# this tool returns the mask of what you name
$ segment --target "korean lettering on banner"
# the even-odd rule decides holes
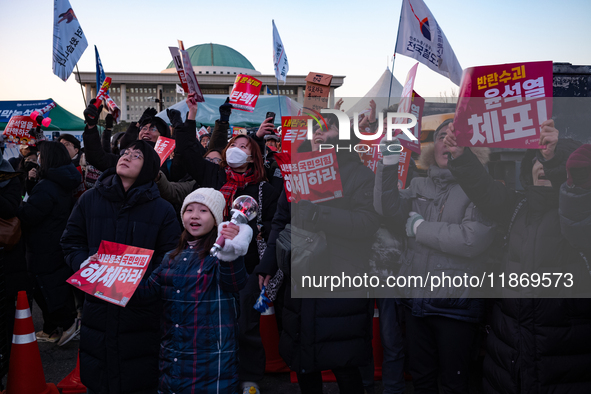
[[[307,139],[307,127],[308,119],[313,119],[308,116],[282,116],[282,127],[281,142],[282,152],[288,152],[286,153],[296,152],[301,144]]]
[[[333,76],[328,74],[310,72],[306,78],[306,84],[304,92],[304,107],[317,111],[328,107],[328,97],[330,93],[330,87]]]
[[[460,98],[457,106],[454,123],[457,134],[457,141],[460,146],[485,146],[501,148],[539,149],[540,124],[552,116],[553,67],[551,61],[540,62],[519,63],[477,67],[466,69],[460,90]]]
[[[156,143],[154,149],[160,158],[161,162],[161,167],[166,160],[174,150],[176,143],[174,139],[159,136]]]
[[[284,179],[284,186],[290,202],[298,202],[301,200],[308,200],[312,202],[322,202],[342,197],[343,190],[335,151],[333,150],[326,152],[311,152],[281,153],[277,159],[280,168]]]
[[[93,262],[81,268],[66,281],[71,284],[91,295],[111,303],[124,307],[132,296],[149,266],[154,251],[107,241],[102,241],[98,250],[98,262]]]
[[[32,128],[37,126],[36,122],[29,117],[31,116],[12,116],[9,121],[3,133],[7,140],[8,143],[23,144],[33,146],[36,144],[36,140],[28,133]]]
[[[232,104],[233,108],[247,112],[253,112],[255,108],[260,92],[262,86],[262,82],[254,77],[242,74],[237,74],[230,97],[230,104]]]

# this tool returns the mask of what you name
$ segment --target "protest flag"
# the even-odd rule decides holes
[[[283,45],[277,29],[273,19],[272,23],[273,27],[273,55],[275,75],[278,80],[283,80],[285,85],[287,72],[289,71],[289,66],[285,51],[285,49]]]
[[[68,0],[54,0],[54,7],[53,51],[53,72],[64,81],[68,79],[78,61],[84,52],[88,45],[87,41],[76,16]]]
[[[463,71],[445,35],[423,0],[403,0],[395,52],[412,58],[424,64],[434,71],[448,78],[459,87]]]
[[[98,51],[96,45],[94,46],[95,50],[96,72],[96,83],[97,89],[102,85],[106,77]],[[108,94],[108,89],[106,93]]]

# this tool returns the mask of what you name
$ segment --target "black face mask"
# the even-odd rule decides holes
[[[25,162],[25,163],[24,167],[26,172],[28,172],[32,169],[37,169],[39,167],[37,163],[28,161],[30,162]]]

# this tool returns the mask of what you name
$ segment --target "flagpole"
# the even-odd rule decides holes
[[[393,57],[391,73],[391,77],[389,89],[388,102],[387,106],[389,109],[390,103],[390,98],[393,79],[394,66],[395,62],[396,49],[398,45],[399,36],[401,20],[402,18],[402,9],[405,0],[402,1],[402,2],[399,20],[399,25],[398,29],[396,42]]]
[[[276,77],[277,87],[277,94],[279,106],[280,118],[280,123],[281,125],[281,120],[282,116],[281,111],[281,106],[279,86],[278,84],[278,80]]]
[[[75,68],[76,67],[77,72],[80,85],[82,94],[83,95],[84,107],[86,107],[88,105],[85,97],[84,91],[82,87],[82,83],[78,67],[76,62]]]

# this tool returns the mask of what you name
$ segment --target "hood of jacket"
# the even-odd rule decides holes
[[[74,164],[70,163],[69,164],[59,167],[49,169],[46,174],[45,179],[49,180],[57,184],[61,187],[66,190],[72,190],[78,187],[82,180],[81,176]]]
[[[125,206],[132,206],[156,199],[161,196],[160,195],[158,188],[153,181],[137,186],[132,186],[126,193],[115,168],[110,168],[102,174],[96,182],[95,187],[101,195],[110,201],[115,202],[125,202]]]

